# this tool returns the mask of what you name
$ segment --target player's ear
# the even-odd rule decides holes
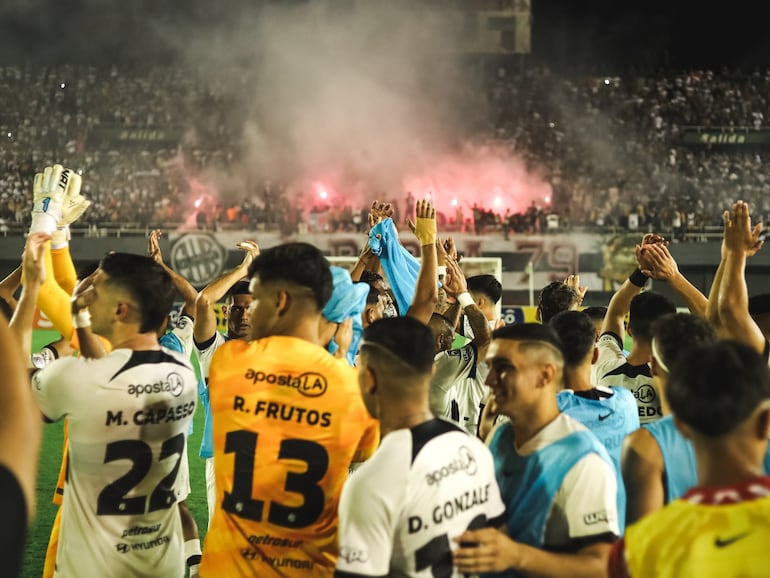
[[[377,380],[376,375],[369,365],[365,368],[364,377],[364,382],[363,384],[365,393],[372,395],[376,394],[377,390]]]
[[[594,347],[593,350],[592,358],[591,363],[592,365],[596,363],[598,361],[599,353],[598,347]]]
[[[288,310],[290,306],[291,300],[291,296],[288,291],[281,290],[276,292],[275,297],[275,306],[277,315],[280,316],[284,315]]]
[[[766,402],[765,403],[758,412],[757,420],[756,433],[758,439],[763,440],[770,438],[770,404]]]

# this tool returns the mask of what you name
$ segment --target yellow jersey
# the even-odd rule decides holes
[[[210,363],[209,386],[213,428],[216,505],[203,550],[200,576],[332,576],[337,558],[337,507],[350,464],[371,456],[379,443],[378,422],[370,417],[363,403],[355,370],[320,347],[305,340],[283,336],[274,336],[251,342],[232,340],[219,347]]]
[[[768,576],[770,565],[770,477],[761,477],[739,485],[722,488],[696,488],[688,492],[682,499],[672,502],[663,509],[649,515],[628,528],[623,541],[616,543],[610,558],[610,578],[640,578],[644,577],[677,578],[690,576],[702,578],[723,578],[729,576],[756,578]]]

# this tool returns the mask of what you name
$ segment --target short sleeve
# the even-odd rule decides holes
[[[72,357],[68,357],[53,361],[43,369],[35,373],[32,378],[32,390],[38,405],[45,418],[50,421],[57,421],[62,418],[73,409],[72,404],[74,399],[75,389],[78,385],[72,380],[74,376],[82,375],[82,369],[78,369],[77,365],[82,365],[83,361]]]
[[[172,330],[172,332],[179,340],[182,346],[184,354],[188,356],[191,355],[193,347],[193,331],[194,323],[192,318],[185,314],[181,314],[178,319]]]
[[[599,381],[598,385],[602,385],[601,378],[610,371],[624,364],[626,360],[619,337],[613,333],[606,332],[602,334],[597,341],[598,358],[594,366],[595,374]]]
[[[618,519],[617,503],[618,481],[614,468],[597,454],[591,453],[583,458],[568,472],[556,497],[554,507],[558,509],[562,519],[566,521],[566,530],[565,543],[574,542],[586,542],[586,538],[595,536],[604,538],[609,535],[616,537],[620,535]]]
[[[390,511],[390,506],[385,500],[382,492],[376,491],[377,479],[382,477],[377,472],[361,470],[349,479],[343,488],[338,512],[339,516],[339,553],[336,576],[372,576],[383,577],[388,575],[393,549],[395,514]]]

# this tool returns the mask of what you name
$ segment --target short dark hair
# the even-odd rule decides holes
[[[379,273],[373,272],[375,271],[364,270],[361,275],[359,281],[368,283],[372,285],[378,281],[385,281],[383,277]]]
[[[229,289],[226,294],[226,298],[231,298],[237,295],[250,295],[249,284],[249,279],[242,279],[237,281]]]
[[[666,394],[673,414],[701,434],[713,437],[728,434],[752,414],[761,402],[770,399],[770,370],[765,359],[750,347],[737,341],[724,340],[709,344],[697,345],[684,352],[671,368],[666,388]]]
[[[77,279],[84,279],[93,273],[99,268],[100,261],[88,261],[79,265],[77,268],[76,273]]]
[[[596,329],[590,317],[582,311],[564,311],[554,316],[548,323],[558,335],[562,344],[561,350],[564,357],[565,365],[575,367],[581,364],[594,349],[596,340]]]
[[[538,306],[542,323],[547,323],[554,316],[560,312],[569,310],[577,304],[579,300],[579,295],[575,289],[562,282],[555,281],[550,283],[543,288],[540,293]]]
[[[379,301],[381,293],[371,284],[367,284],[369,288],[366,301],[367,305],[376,305]]]
[[[379,347],[383,348],[420,374],[428,374],[432,372],[435,350],[435,345],[433,333],[427,326],[413,318],[404,316],[405,317],[384,318],[373,323],[364,330],[361,351],[365,352],[368,346],[375,350]]]
[[[467,278],[467,287],[470,292],[478,293],[483,295],[489,299],[495,305],[501,298],[503,289],[501,283],[494,275],[488,274],[481,274],[473,276]]]
[[[583,309],[582,308],[582,312],[586,314],[591,319],[595,321],[598,320],[603,320],[606,316],[608,308],[605,306],[590,306]]]
[[[332,295],[333,283],[329,263],[320,250],[311,244],[299,242],[293,242],[275,246],[262,251],[254,260],[249,267],[248,274],[250,279],[258,274],[260,283],[268,283],[274,281],[282,281],[289,282],[312,290],[319,313]]]
[[[163,268],[151,258],[144,255],[125,253],[113,252],[106,255],[101,261],[99,266],[108,276],[108,283],[116,285],[127,291],[140,311],[140,333],[155,332],[163,325],[172,308],[175,294],[175,288],[170,276]]]
[[[639,341],[645,341],[649,342],[651,338],[650,327],[653,322],[664,315],[676,312],[676,306],[670,299],[659,293],[652,291],[645,291],[634,297],[631,301],[629,311],[629,319],[628,326],[633,338]]]
[[[537,323],[522,323],[518,324],[506,325],[495,330],[492,334],[492,339],[506,339],[519,341],[542,342],[547,343],[555,348],[560,352],[562,351],[562,341],[554,329],[548,325]]]
[[[687,349],[696,345],[716,343],[717,339],[716,331],[712,324],[702,317],[686,313],[669,313],[655,320],[650,327],[650,335],[655,344],[655,350],[660,357],[658,361],[663,363],[666,368],[670,368]]]

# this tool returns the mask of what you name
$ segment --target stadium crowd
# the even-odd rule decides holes
[[[675,236],[720,222],[722,207],[744,198],[758,217],[770,217],[770,201],[765,194],[762,150],[749,146],[686,146],[680,141],[686,126],[747,133],[764,131],[768,110],[768,73],[728,71],[636,72],[614,77],[564,77],[540,68],[510,68],[493,66],[478,71],[484,89],[473,95],[481,112],[463,146],[481,149],[491,142],[525,159],[529,167],[542,173],[553,189],[552,200],[520,213],[500,214],[485,191],[479,191],[475,209],[466,208],[460,224],[457,215],[440,215],[441,222],[455,230],[521,232],[544,230],[548,213],[558,214],[563,227],[619,227],[634,230],[674,231]],[[320,230],[360,230],[366,206],[296,207],[285,200],[285,186],[273,175],[248,176],[246,188],[224,199],[206,183],[206,173],[236,171],[244,149],[244,128],[229,102],[234,89],[218,76],[215,82],[201,73],[176,67],[125,70],[70,66],[49,68],[7,66],[0,68],[0,139],[0,218],[5,229],[20,226],[29,220],[30,201],[25,194],[38,167],[67,152],[68,163],[87,176],[85,188],[93,204],[84,221],[93,225],[118,224],[143,228],[170,223],[216,228],[283,228],[287,233],[303,227]],[[407,191],[391,191],[387,196],[407,215]],[[382,198],[382,192],[372,191],[372,197]]]
[[[26,528],[33,513],[41,423],[66,420],[67,427],[44,576],[337,576],[487,576],[594,577],[765,576],[770,558],[766,545],[770,531],[770,341],[770,300],[766,294],[748,298],[745,265],[765,244],[747,203],[740,199],[725,209],[720,263],[707,297],[681,274],[664,237],[646,232],[635,249],[636,267],[604,307],[582,308],[586,291],[576,274],[541,288],[536,322],[506,325],[495,312],[503,287],[493,275],[464,276],[451,236],[439,228],[431,201],[417,199],[409,227],[420,246],[420,259],[413,258],[396,236],[392,204],[374,201],[367,216],[368,236],[352,269],[331,266],[315,246],[297,241],[263,249],[248,238],[239,244],[244,260],[198,292],[163,260],[156,230],[149,235],[147,255],[110,252],[93,268],[76,270],[67,229],[91,210],[78,172],[55,164],[34,175],[29,233],[18,270],[0,283],[5,315],[0,320],[4,385],[0,390],[0,495],[4,517],[0,555],[5,575],[18,576]],[[187,438],[198,403],[206,419],[199,457],[205,460],[205,482],[189,476]],[[34,353],[31,337],[36,308],[46,314],[62,337]],[[204,542],[186,503],[191,492],[206,493],[209,519]],[[670,285],[679,303],[645,286],[651,278]],[[185,302],[178,321],[169,328],[169,316],[177,291]],[[227,331],[218,331],[214,305],[223,300]]]

